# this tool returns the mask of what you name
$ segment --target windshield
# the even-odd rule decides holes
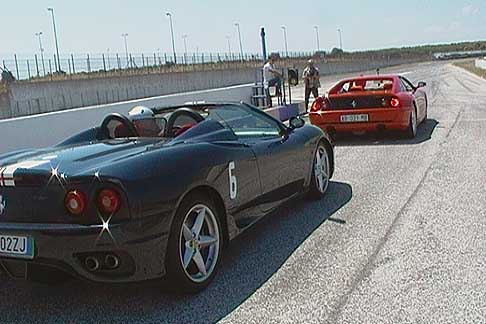
[[[164,135],[165,129],[167,122],[164,117],[155,117],[153,118],[149,118],[145,119],[135,120],[132,122],[140,137],[163,137]]]
[[[393,87],[393,79],[378,79],[372,78],[374,79],[361,79],[353,80],[345,82],[338,87],[336,91],[339,93],[358,92],[365,91],[370,91],[391,90]]]

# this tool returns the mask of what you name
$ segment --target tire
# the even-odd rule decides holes
[[[409,139],[414,139],[417,133],[418,122],[417,119],[417,111],[415,105],[411,112],[409,122],[409,124],[405,132],[404,136]]]
[[[308,197],[316,200],[323,198],[325,195],[329,186],[331,169],[330,170],[330,165],[329,154],[327,150],[326,146],[323,142],[319,142],[318,146],[314,155],[311,178],[310,182],[309,189]]]
[[[426,95],[425,98],[425,115],[423,121],[422,121],[423,123],[427,121],[428,117],[428,99]]]
[[[201,194],[192,194],[184,199],[177,211],[171,227],[171,233],[169,237],[168,248],[166,260],[167,278],[165,278],[166,282],[170,284],[171,288],[176,292],[193,294],[201,291],[207,287],[214,278],[220,265],[223,248],[223,234],[222,223],[220,217],[220,212],[216,207],[211,198]],[[200,227],[195,224],[199,220]]]

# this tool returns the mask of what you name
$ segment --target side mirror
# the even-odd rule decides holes
[[[417,86],[417,88],[422,88],[426,86],[427,85],[426,82],[419,82]]]
[[[300,128],[304,126],[305,125],[305,121],[302,119],[298,117],[291,117],[289,121],[289,127],[291,130]]]

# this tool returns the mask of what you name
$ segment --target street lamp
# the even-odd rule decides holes
[[[55,38],[55,42],[57,57],[57,62],[58,72],[62,70],[61,69],[59,53],[58,41],[56,27],[54,13],[54,9],[52,8],[47,8],[47,10],[51,12],[53,25],[54,34]]]
[[[319,36],[319,28],[316,24],[316,26],[314,26],[314,28],[316,32],[317,50],[319,53],[320,49]]]
[[[239,44],[240,50],[241,60],[243,60],[243,54],[242,41],[241,37],[240,24],[237,22],[234,24],[237,28],[239,40]]]
[[[188,36],[189,35],[185,34],[182,36],[184,43],[184,63],[187,64],[187,44],[186,40]]]
[[[125,51],[127,63],[127,68],[128,68],[130,64],[128,50],[127,39],[128,35],[129,34],[125,33],[121,35],[124,39]]]
[[[172,41],[172,45],[174,58],[174,64],[177,64],[177,60],[176,53],[175,44],[173,28],[172,15],[170,12],[166,12],[166,16],[168,16],[170,21],[170,29]]]
[[[39,44],[39,48],[41,56],[42,65],[44,77],[46,74],[45,65],[43,53],[44,51],[44,49],[42,45],[42,31],[39,32],[34,35],[38,37]]]
[[[339,35],[339,41],[340,47],[341,53],[343,49],[342,42],[342,31],[339,27],[337,30]]]
[[[285,48],[286,55],[287,59],[289,57],[288,52],[287,38],[286,27],[284,26],[281,27],[283,31],[284,40]]]

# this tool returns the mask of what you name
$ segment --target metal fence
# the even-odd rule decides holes
[[[104,76],[132,74],[142,74],[189,71],[200,71],[233,68],[244,68],[261,66],[263,55],[255,53],[247,53],[243,54],[235,53],[188,53],[175,56],[168,53],[121,54],[108,52],[103,54],[61,55],[58,61],[55,54],[18,55],[14,54],[0,57],[0,64],[18,80],[38,80],[47,81],[71,78],[86,78]],[[403,59],[432,59],[432,53],[415,53],[404,50],[389,51],[380,51],[341,53],[334,55],[322,52],[290,52],[270,53],[274,57],[279,58],[289,66],[298,61],[312,57],[321,62],[328,62],[339,61],[343,62],[372,61],[391,61]]]
[[[154,69],[177,69],[186,70],[188,65],[192,67],[202,65],[232,63],[236,66],[247,66],[247,63],[262,61],[262,55],[254,53],[239,54],[235,53],[187,53],[176,56],[168,53],[122,54],[106,52],[101,54],[67,55],[60,55],[59,61],[56,55],[40,55],[36,54],[30,57],[15,54],[2,58],[1,63],[4,69],[10,71],[17,80],[43,79],[50,80],[57,76],[65,75],[117,72],[126,70],[135,71],[143,70],[150,71]],[[311,56],[312,52],[292,52],[290,53],[273,53],[279,57],[293,59],[305,58]]]

